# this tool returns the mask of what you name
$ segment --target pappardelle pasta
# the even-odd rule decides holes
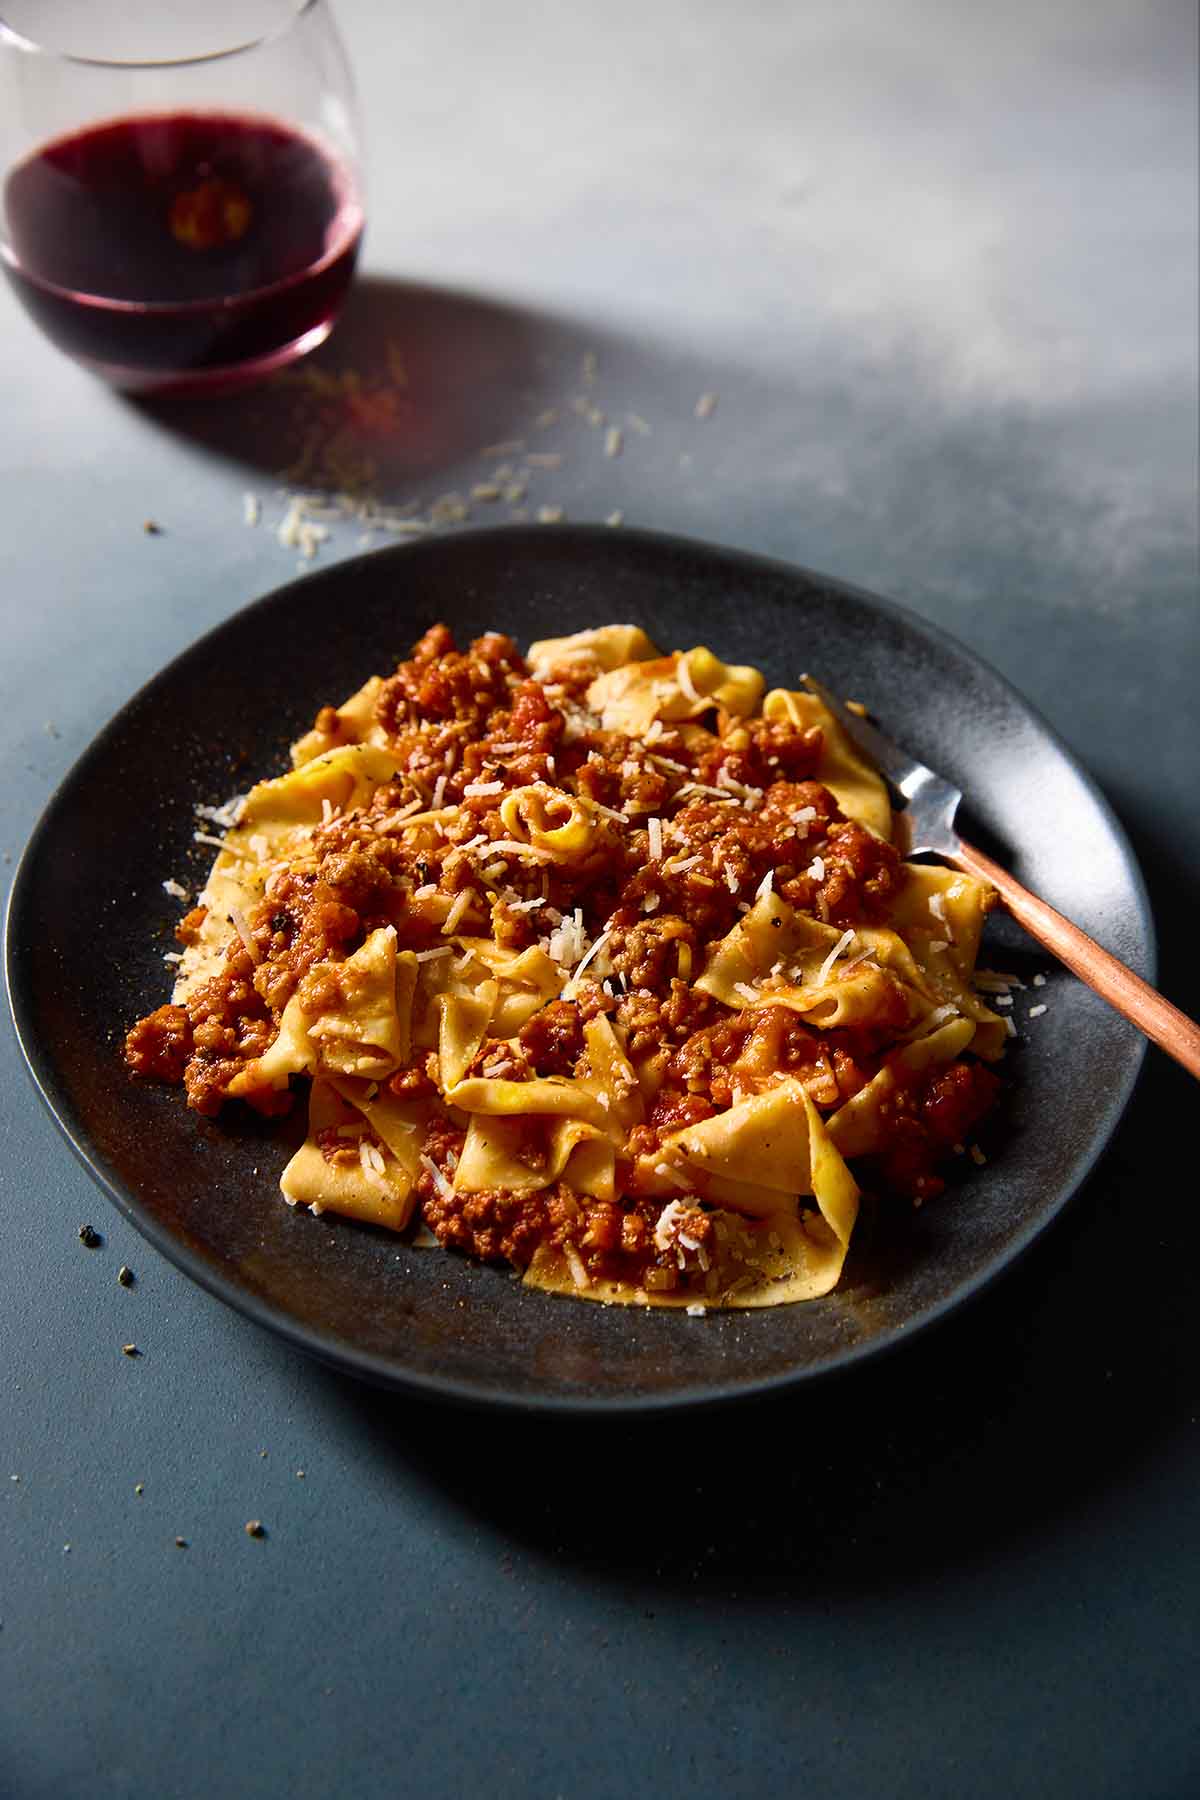
[[[704,1309],[801,1302],[828,1293],[840,1279],[864,1187],[919,1204],[944,1188],[938,1170],[992,1105],[1007,1027],[971,987],[983,919],[995,897],[985,884],[953,870],[901,862],[885,786],[815,696],[766,686],[757,669],[726,664],[705,647],[663,655],[639,627],[613,624],[532,644],[524,658],[510,638],[491,632],[460,651],[439,624],[388,677],[376,676],[293,745],[291,771],[258,784],[239,802],[198,902],[182,921],[174,997],[129,1031],[125,1055],[134,1074],[183,1083],[190,1106],[211,1116],[229,1099],[278,1116],[307,1094],[308,1134],[281,1177],[283,1199],[516,1267],[532,1287],[608,1302]]]

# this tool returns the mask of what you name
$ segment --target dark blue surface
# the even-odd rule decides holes
[[[0,1026],[0,1507],[0,1791],[7,1796],[415,1795],[839,1794],[1183,1800],[1198,1790],[1200,1232],[1186,1162],[1196,1086],[1156,1051],[1104,1165],[1079,1202],[995,1292],[880,1368],[723,1420],[613,1429],[477,1420],[369,1392],[278,1346],[163,1264],[92,1188],[46,1117]],[[1112,801],[1136,848],[1156,911],[1162,989],[1195,1015],[1200,858],[1195,468],[1195,29],[1192,8],[1015,7],[990,15],[926,5],[795,9],[666,5],[654,32],[633,6],[480,16],[462,0],[397,28],[391,11],[350,0],[342,8],[372,137],[368,280],[316,367],[366,371],[383,399],[349,439],[375,456],[390,494],[429,500],[487,478],[482,446],[518,434],[565,457],[531,481],[530,501],[714,539],[824,569],[909,603],[997,665],[1054,725]],[[4,404],[0,856],[15,858],[52,788],[117,706],[199,632],[292,574],[273,489],[317,416],[328,434],[351,402],[294,384],[220,408],[140,410],[107,394],[45,348],[4,294],[0,386]],[[619,459],[572,408],[588,349],[600,359],[593,402],[626,427]],[[386,381],[388,342],[403,346],[409,386]],[[321,558],[353,553],[358,527],[339,525]],[[243,489],[262,495],[264,525],[242,528]],[[88,1252],[75,1234],[89,1218],[106,1241]]]

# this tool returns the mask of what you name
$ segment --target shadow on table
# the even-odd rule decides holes
[[[575,370],[593,338],[552,317],[470,294],[366,276],[355,284],[336,330],[319,350],[267,380],[246,390],[176,398],[125,398],[149,424],[289,486],[322,491],[371,491],[383,500],[404,498],[410,485],[523,428],[540,403],[561,394],[561,368],[572,359]]]
[[[1106,1164],[1067,1220],[992,1295],[879,1365],[787,1397],[714,1412],[625,1422],[530,1421],[436,1412],[338,1383],[337,1404],[354,1411],[372,1444],[450,1503],[532,1554],[596,1579],[695,1592],[695,1586],[764,1603],[925,1584],[944,1570],[966,1568],[1057,1527],[1109,1487],[1130,1482],[1155,1440],[1195,1402],[1190,1383],[1200,1337],[1183,1275],[1200,1249],[1194,1212],[1172,1233],[1178,1252],[1165,1276],[1148,1254],[1141,1148],[1161,1139],[1165,1114],[1185,1100],[1181,1075],[1171,1102],[1167,1080],[1146,1083]]]
[[[1184,1071],[1151,1049],[1151,1063],[1105,1161],[1076,1202],[1021,1265],[967,1310],[877,1364],[785,1396],[718,1410],[648,1419],[579,1421],[479,1415],[418,1405],[327,1375],[338,1412],[355,1418],[373,1448],[452,1505],[524,1550],[596,1580],[637,1584],[640,1601],[680,1591],[768,1603],[927,1583],[943,1570],[968,1567],[1046,1532],[1137,1477],[1149,1456],[1194,1409],[1193,1373],[1200,1351],[1193,1273],[1200,1250],[1200,1221],[1163,1166],[1195,1090]],[[1167,970],[1174,966],[1200,898],[1171,880],[1167,852],[1134,837],[1153,891],[1164,897],[1158,921]],[[1155,1228],[1162,1207],[1170,1207],[1169,1226]]]

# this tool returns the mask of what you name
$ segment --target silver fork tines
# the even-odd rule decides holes
[[[955,855],[961,846],[955,827],[956,811],[963,795],[956,787],[888,739],[872,723],[852,712],[821,683],[807,673],[800,676],[804,686],[818,698],[835,717],[852,740],[877,767],[904,806],[897,821],[907,840],[903,847],[908,855],[924,851],[945,855]]]

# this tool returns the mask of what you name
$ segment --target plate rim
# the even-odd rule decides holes
[[[483,546],[572,538],[582,551],[590,544],[631,543],[662,552],[714,557],[758,575],[809,582],[849,597],[964,658],[983,671],[1058,753],[1092,800],[1117,851],[1146,949],[1146,980],[1155,982],[1159,949],[1146,881],[1124,827],[1097,781],[1035,706],[1001,672],[963,640],[906,604],[797,562],[659,529],[568,523],[549,525],[496,525],[372,549],[294,577],[241,605],[186,644],[131,694],[95,733],[53,789],[22,848],[8,892],[4,923],[4,971],[10,1014],[22,1061],[39,1097],[76,1158],[119,1213],[174,1267],[208,1293],[296,1349],[339,1372],[429,1403],[448,1403],[473,1410],[566,1416],[659,1414],[757,1401],[805,1385],[846,1375],[922,1337],[1013,1271],[1087,1186],[1112,1144],[1144,1070],[1148,1043],[1141,1035],[1070,1183],[1048,1212],[1022,1222],[1001,1254],[915,1317],[842,1348],[815,1365],[799,1366],[728,1386],[713,1384],[693,1390],[618,1394],[511,1392],[480,1387],[461,1377],[415,1371],[305,1323],[239,1284],[176,1237],[100,1159],[63,1088],[53,1059],[34,1031],[26,944],[18,936],[38,853],[88,765],[117,736],[127,716],[172,680],[178,668],[235,625],[282,605],[298,590],[347,577],[369,562],[412,560],[465,543]]]

